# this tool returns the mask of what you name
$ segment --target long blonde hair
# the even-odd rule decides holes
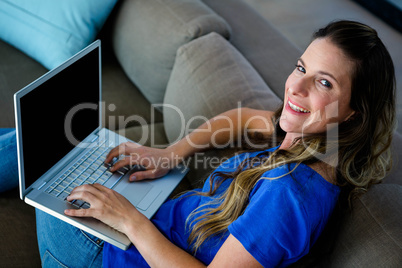
[[[352,94],[350,106],[356,113],[354,118],[339,125],[337,136],[334,140],[326,133],[303,137],[294,141],[292,146],[286,150],[278,150],[268,155],[259,156],[258,165],[250,165],[250,159],[245,161],[232,173],[215,172],[211,176],[211,190],[207,193],[196,193],[201,195],[214,196],[218,187],[227,179],[233,179],[230,185],[224,193],[216,197],[209,203],[194,210],[187,219],[187,226],[191,226],[189,242],[195,252],[209,237],[225,234],[229,225],[237,219],[246,209],[251,191],[264,173],[279,166],[296,162],[296,168],[301,162],[308,165],[320,161],[319,155],[325,153],[337,157],[338,161],[334,169],[336,182],[346,194],[349,199],[367,190],[371,184],[380,182],[389,170],[392,162],[390,147],[395,123],[395,82],[394,69],[391,58],[387,50],[373,29],[363,24],[351,21],[339,21],[332,23],[316,32],[314,38],[327,38],[340,48],[355,64],[355,69],[352,75]],[[280,108],[272,119],[276,129],[272,136],[263,141],[268,148],[277,145],[282,141],[284,134],[278,123],[281,112]]]

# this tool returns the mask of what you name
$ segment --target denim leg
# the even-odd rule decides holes
[[[0,193],[14,188],[18,186],[18,168],[17,153],[16,138],[15,129],[8,129],[0,128]]]
[[[43,267],[98,267],[102,267],[103,247],[103,241],[91,235],[40,210],[36,208],[36,217],[38,244]]]

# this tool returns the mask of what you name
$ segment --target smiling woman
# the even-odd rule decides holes
[[[230,158],[213,172],[202,188],[184,194],[179,198],[167,201],[150,221],[146,218],[122,196],[100,185],[79,186],[72,191],[67,200],[78,199],[90,203],[91,208],[65,211],[66,215],[78,217],[93,217],[126,234],[134,245],[125,252],[109,244],[101,242],[41,212],[37,213],[37,223],[39,247],[45,262],[49,256],[68,266],[101,265],[105,266],[202,267],[207,265],[219,267],[285,267],[305,256],[321,234],[338,202],[344,203],[355,194],[363,192],[372,184],[382,180],[390,166],[390,147],[395,116],[395,92],[393,64],[388,52],[374,30],[363,24],[350,21],[338,21],[330,24],[316,33],[313,41],[300,58],[285,84],[284,105],[275,112],[241,108],[228,111],[210,120],[181,140],[165,149],[150,148],[129,143],[122,144],[111,151],[104,162],[109,163],[113,158],[122,154],[127,156],[113,165],[116,170],[133,162],[152,158],[145,170],[134,173],[136,180],[162,178],[177,163],[176,159],[184,159],[207,147],[218,147],[233,138],[231,134],[241,133],[235,138],[250,138],[258,147]],[[169,165],[159,166],[159,159],[170,160]],[[266,126],[266,120],[251,120],[257,118],[271,118],[271,124]],[[72,259],[70,249],[78,249]],[[216,120],[219,116],[231,120]]]
[[[346,121],[355,113],[350,107],[351,90],[352,80],[351,74],[353,70],[355,63],[348,58],[343,51],[326,38],[320,38],[313,41],[299,60],[293,73],[288,77],[285,87],[285,92],[284,105],[280,122],[280,126],[287,134],[285,139],[289,143],[283,143],[282,146],[287,146],[293,142],[295,138],[304,135],[323,133],[332,125]]]

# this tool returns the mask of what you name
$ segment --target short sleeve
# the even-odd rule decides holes
[[[310,222],[300,194],[291,187],[286,186],[287,179],[283,178],[274,180],[263,179],[259,181],[254,189],[248,206],[243,214],[229,226],[229,232],[240,241],[247,251],[258,261],[265,267],[281,267],[296,261],[307,253],[308,253],[311,233]]]

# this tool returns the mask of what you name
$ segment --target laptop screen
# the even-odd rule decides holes
[[[20,99],[21,115],[21,128],[26,189],[60,160],[80,142],[99,127],[100,75],[100,67],[99,47],[96,48],[40,85]]]

